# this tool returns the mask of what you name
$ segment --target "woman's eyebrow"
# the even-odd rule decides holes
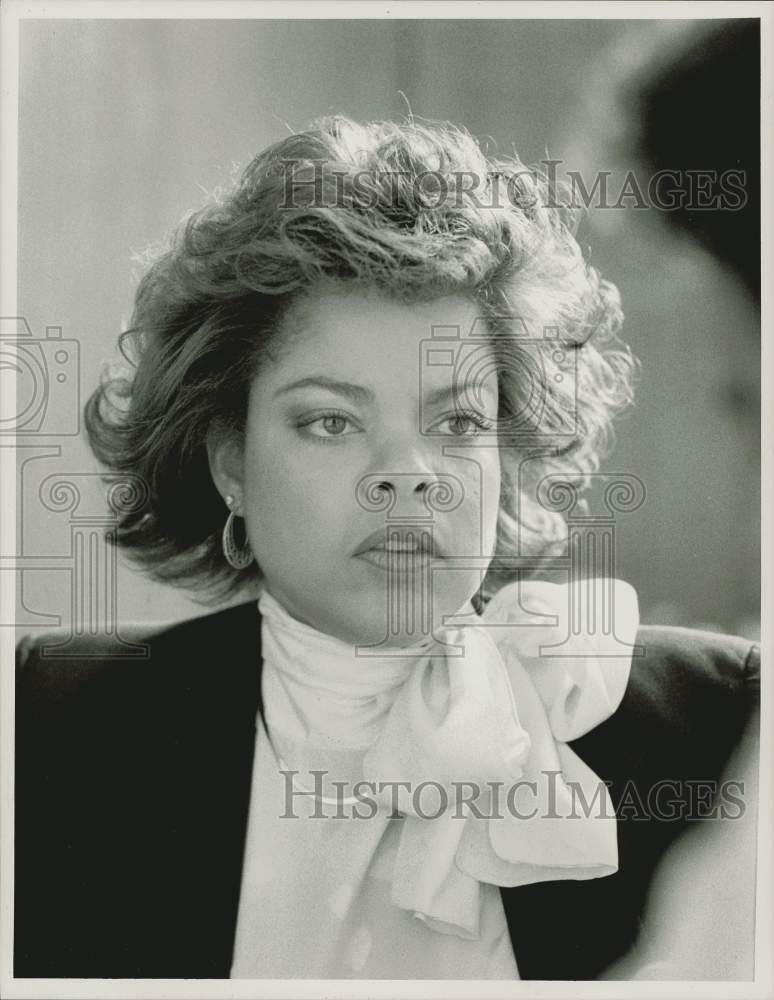
[[[325,389],[343,396],[354,402],[368,401],[373,399],[373,392],[368,388],[348,382],[338,380],[323,376],[309,376],[294,381],[282,387],[275,391],[273,398],[294,390],[310,387],[316,387]]]
[[[373,401],[374,397],[373,391],[364,386],[323,376],[309,376],[294,381],[276,390],[272,398],[274,398],[294,390],[310,387],[322,388],[340,395],[356,403]],[[478,388],[487,391],[494,396],[493,390],[489,382],[483,379],[478,379],[456,384],[452,386],[439,388],[426,393],[424,399],[426,403],[433,404],[447,398],[457,396],[464,392]]]

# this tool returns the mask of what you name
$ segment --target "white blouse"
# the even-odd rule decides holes
[[[553,879],[602,877],[618,870],[615,817],[604,785],[567,745],[616,711],[628,682],[630,653],[639,621],[635,591],[618,580],[612,591],[616,622],[601,635],[570,632],[571,596],[568,586],[533,581],[502,587],[479,617],[468,602],[435,636],[391,656],[357,654],[353,647],[294,619],[267,590],[261,594],[264,723],[258,718],[246,844],[231,978],[518,979],[499,888]]]

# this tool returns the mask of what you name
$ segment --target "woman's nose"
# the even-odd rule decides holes
[[[437,475],[428,473],[391,473],[381,474],[377,473],[372,488],[393,494],[396,499],[406,499],[417,495],[424,498],[431,484],[438,481]]]
[[[462,503],[465,494],[464,485],[460,478],[450,473],[382,473],[364,475],[357,485],[356,495],[359,503],[364,509],[382,514],[390,520],[407,518],[413,521],[433,521],[436,515],[454,510]]]
[[[438,466],[441,455],[436,448],[434,457],[426,441],[414,442],[401,447],[394,439],[375,455],[369,471],[359,485],[358,496],[370,510],[377,506],[383,510],[389,509],[391,517],[412,516],[430,517],[436,510],[447,510],[453,494],[458,492],[455,486],[458,477],[451,476]]]
[[[374,476],[380,476],[386,489],[391,489],[399,496],[409,496],[421,494],[436,480],[440,471],[437,467],[440,454],[437,449],[431,455],[430,441],[418,433],[415,427],[403,433],[394,430],[384,436],[378,447],[373,452],[370,471]]]

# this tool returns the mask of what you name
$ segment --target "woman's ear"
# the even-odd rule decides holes
[[[234,509],[238,513],[242,506],[244,475],[244,447],[243,436],[232,429],[214,425],[207,434],[206,446],[210,471],[214,485],[225,501],[226,495],[235,498]]]

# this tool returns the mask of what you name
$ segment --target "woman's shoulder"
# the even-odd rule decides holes
[[[760,647],[757,642],[738,636],[681,627],[646,625],[639,628],[638,637],[641,655],[633,658],[632,672],[622,707],[630,714],[645,717],[658,716],[679,726],[683,732],[703,730],[712,725],[733,725],[734,717],[745,718],[760,702]]]
[[[731,690],[745,689],[753,694],[760,689],[760,644],[756,641],[735,635],[683,627],[651,625],[641,625],[638,631],[638,645],[642,646],[641,662],[642,666],[638,673],[647,674],[650,681],[657,682],[665,676],[676,675],[690,665],[693,677],[700,677],[710,684]]]
[[[637,631],[638,656],[634,656],[627,686],[618,710],[605,722],[572,744],[577,753],[601,776],[620,790],[634,786],[651,791],[667,782],[675,784],[687,797],[693,785],[715,789],[721,772],[745,734],[757,727],[760,692],[760,648],[756,642],[737,636],[679,627],[643,625]]]
[[[532,580],[506,585],[489,601],[479,621],[489,627],[506,661],[513,658],[526,667],[544,703],[556,738],[570,742],[598,729],[620,741],[643,730],[666,736],[705,735],[711,729],[731,732],[759,701],[760,651],[757,642],[737,636],[688,628],[641,624],[635,590],[623,581],[615,580],[595,589],[598,606],[606,592],[610,598],[610,613],[594,616],[578,612],[578,596],[568,585]]]
[[[74,635],[65,631],[23,636],[16,646],[17,687],[53,696],[75,690],[106,673],[143,677],[143,665],[160,678],[161,672],[174,672],[183,664],[189,673],[194,666],[221,663],[246,655],[255,664],[255,654],[260,652],[260,616],[255,601],[250,601],[162,627],[150,628],[136,625],[109,633]],[[694,702],[696,693],[743,693],[754,700],[758,695],[760,679],[760,650],[757,643],[737,636],[670,626],[638,625],[632,650],[631,671],[621,707],[634,702],[668,708]],[[490,619],[496,603],[498,614],[512,605],[517,608],[511,588],[487,603]],[[531,596],[540,595],[543,611],[556,597],[553,585],[540,583],[538,591],[532,586]]]
[[[714,759],[720,767],[737,743],[760,703],[760,648],[757,642],[737,636],[687,628],[648,626],[640,627],[638,634],[642,655],[634,658],[629,684],[620,708],[618,727],[630,746],[639,741],[654,759],[683,759],[698,768],[710,765]]]
[[[729,691],[746,691],[754,696],[760,687],[760,647],[756,641],[735,635],[692,628],[641,623],[635,589],[623,580],[609,580],[610,613],[606,624],[604,614],[597,613],[596,625],[593,617],[581,614],[569,585],[538,580],[503,586],[486,604],[480,622],[516,625],[521,630],[513,632],[515,648],[529,658],[545,660],[554,669],[562,660],[597,659],[599,663],[625,661],[631,668],[626,692],[632,687],[642,694],[669,691],[675,694],[689,691],[694,684]]]
[[[113,631],[93,634],[76,634],[63,630],[36,635],[24,635],[16,645],[16,676],[17,698],[27,698],[39,702],[54,701],[96,685],[102,688],[111,684],[130,684],[152,680],[158,684],[185,671],[189,680],[197,670],[223,661],[240,650],[248,650],[253,639],[260,643],[257,606],[253,600],[225,609],[164,626],[129,625]]]

